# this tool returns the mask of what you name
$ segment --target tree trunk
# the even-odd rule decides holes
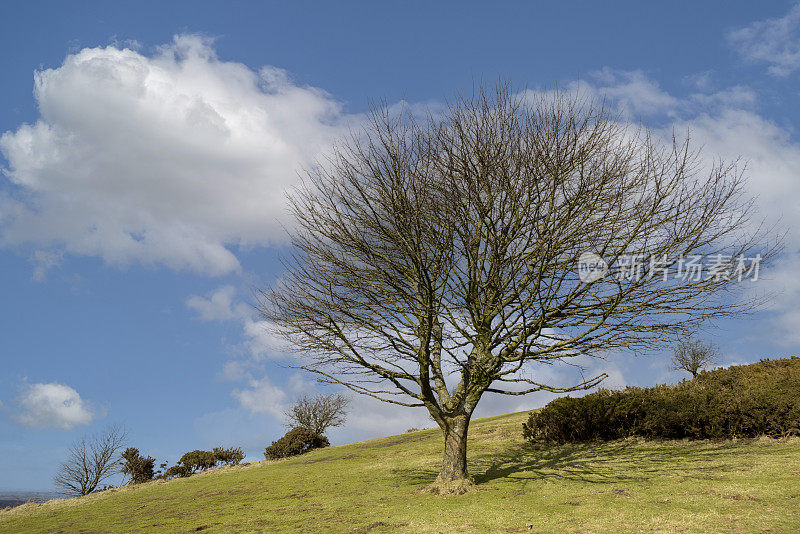
[[[440,473],[437,479],[438,482],[449,482],[468,479],[467,462],[466,456],[467,446],[467,437],[469,421],[469,416],[462,415],[446,420],[442,427],[445,442],[442,466]]]

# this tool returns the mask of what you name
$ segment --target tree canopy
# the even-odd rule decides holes
[[[324,380],[400,406],[425,406],[445,434],[445,455],[439,481],[466,479],[466,436],[470,418],[483,394],[522,395],[537,391],[562,392],[594,387],[605,375],[588,377],[573,384],[550,384],[538,377],[536,365],[610,353],[616,349],[641,351],[664,343],[666,337],[693,332],[703,320],[745,312],[752,303],[724,298],[741,280],[741,258],[758,258],[762,266],[779,250],[765,243],[766,230],[753,223],[753,204],[743,190],[744,174],[737,162],[706,167],[688,139],[661,143],[645,129],[626,124],[597,101],[563,93],[514,93],[508,83],[480,88],[469,96],[458,96],[440,112],[415,115],[409,109],[373,108],[366,126],[341,143],[330,157],[309,171],[304,184],[291,198],[296,221],[292,236],[292,252],[279,283],[261,292],[260,313],[301,352],[300,365]],[[718,257],[715,276],[681,277],[676,275],[689,256]]]

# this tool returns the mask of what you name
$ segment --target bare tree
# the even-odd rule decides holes
[[[346,419],[346,413],[351,399],[341,394],[321,394],[314,396],[304,396],[297,400],[294,405],[284,413],[289,427],[305,427],[321,435],[330,427],[337,427],[343,425]]]
[[[466,455],[469,421],[483,393],[521,395],[537,391],[563,392],[595,387],[606,375],[586,377],[571,385],[547,384],[536,378],[536,365],[607,353],[615,349],[644,350],[663,344],[666,337],[692,331],[702,320],[745,312],[751,304],[724,298],[737,287],[737,276],[677,277],[685,257],[694,254],[726,258],[716,269],[736,269],[736,258],[760,255],[762,267],[780,247],[761,245],[767,231],[752,224],[752,201],[742,195],[743,174],[736,165],[719,164],[704,172],[688,140],[659,145],[645,129],[628,127],[592,100],[564,95],[515,94],[502,82],[496,89],[479,88],[472,96],[458,97],[440,114],[415,117],[412,112],[375,108],[364,131],[355,133],[326,161],[310,170],[304,185],[291,197],[296,224],[285,272],[277,284],[260,292],[260,313],[298,349],[301,366],[324,380],[397,405],[426,407],[444,433],[444,458],[437,481],[448,482],[468,479]],[[584,277],[579,264],[589,251],[601,259]],[[633,270],[631,258],[657,258],[661,263],[639,262]]]
[[[706,343],[700,340],[691,338],[681,342],[673,349],[672,364],[672,369],[677,370],[684,370],[692,374],[694,379],[700,370],[717,362],[719,353],[718,348],[710,342]]]
[[[124,430],[117,426],[110,426],[103,433],[90,436],[85,435],[71,445],[67,459],[60,467],[54,478],[54,486],[64,494],[74,496],[86,495],[95,491],[101,482],[105,481],[119,472],[121,467],[121,461],[118,453],[125,444],[127,436]]]

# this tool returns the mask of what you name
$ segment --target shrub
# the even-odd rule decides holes
[[[630,387],[620,391],[603,390],[578,398],[557,398],[538,412],[532,412],[523,427],[523,437],[532,442],[564,442],[613,440],[633,436],[670,439],[715,439],[739,437],[780,436],[800,433],[800,357],[780,360],[763,360],[759,363],[700,373],[696,378],[672,386],[662,385],[649,388]]]
[[[241,448],[234,448],[232,447],[227,449],[220,447],[216,447],[211,451],[216,461],[226,465],[237,465],[244,459],[245,455]]]
[[[155,459],[150,457],[145,457],[141,456],[138,449],[131,447],[125,450],[121,455],[123,462],[121,470],[123,474],[130,477],[130,484],[136,484],[146,482],[154,479],[154,467]]]
[[[211,468],[215,466],[217,460],[212,452],[199,450],[195,450],[184,454],[179,461],[188,471],[191,474]]]
[[[166,469],[163,475],[164,478],[169,479],[176,477],[186,477],[191,474],[187,468],[183,465],[177,464]]]
[[[271,446],[267,447],[265,451],[265,459],[276,459],[285,458],[301,454],[317,448],[329,447],[330,443],[326,437],[316,433],[309,429],[304,427],[299,427],[289,430],[283,437],[276,441],[272,442]]]
[[[177,464],[168,468],[156,478],[170,479],[176,477],[187,477],[191,475],[214,467],[218,464],[233,465],[237,465],[244,459],[245,454],[240,447],[232,448],[215,447],[212,451],[195,450],[184,454],[180,459]],[[162,469],[166,468],[166,464],[161,464]]]

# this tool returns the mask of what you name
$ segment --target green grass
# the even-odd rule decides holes
[[[526,414],[520,413],[474,421],[470,429],[470,470],[478,483],[475,490],[461,496],[436,496],[419,492],[436,478],[442,445],[439,430],[427,430],[316,451],[295,459],[219,469],[189,478],[113,490],[82,498],[26,505],[0,513],[0,532],[371,532],[800,532],[800,439],[711,442],[668,441],[664,442],[627,441],[530,449],[522,442],[520,428]]]

